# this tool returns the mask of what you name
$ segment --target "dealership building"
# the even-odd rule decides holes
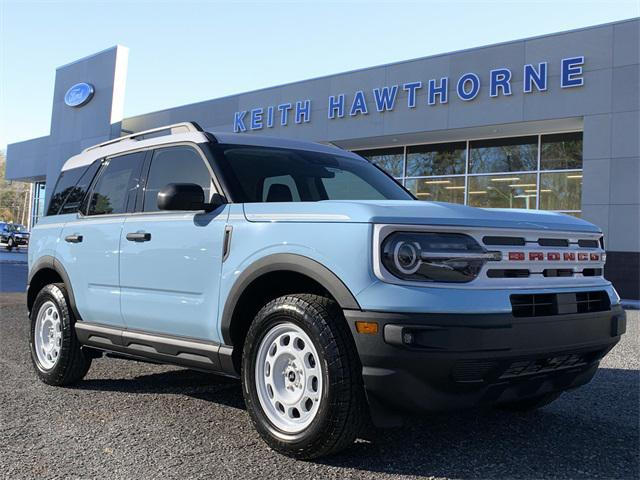
[[[45,211],[47,192],[51,191],[64,161],[88,146],[126,134],[183,121],[194,121],[207,130],[292,138],[332,144],[355,151],[385,169],[421,200],[444,201],[489,208],[519,208],[549,210],[579,216],[598,225],[604,231],[608,256],[606,273],[624,299],[640,299],[640,177],[639,18],[597,26],[373,67],[254,91],[123,119],[124,98],[128,51],[120,45],[58,68],[56,72],[50,135],[7,146],[7,179],[32,182],[32,226]]]

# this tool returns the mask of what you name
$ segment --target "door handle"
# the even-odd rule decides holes
[[[150,241],[151,239],[151,234],[146,232],[140,231],[136,232],[131,232],[126,234],[126,238],[128,241],[139,242],[143,242]]]
[[[71,243],[81,243],[83,240],[83,236],[81,235],[75,234],[73,235],[69,235],[65,237],[65,241]]]

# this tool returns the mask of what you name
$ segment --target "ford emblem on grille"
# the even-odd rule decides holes
[[[94,94],[94,88],[91,84],[82,82],[84,83],[78,83],[69,88],[66,93],[64,99],[66,105],[72,107],[78,107],[82,106],[86,104],[90,101]]]

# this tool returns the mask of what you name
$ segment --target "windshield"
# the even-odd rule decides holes
[[[388,175],[364,159],[334,154],[278,148],[238,145],[217,145],[214,150],[235,201],[244,202],[275,202],[337,200],[409,200],[414,198]]]
[[[13,227],[13,231],[16,232],[26,232],[27,228],[23,225],[18,224],[14,224]]]

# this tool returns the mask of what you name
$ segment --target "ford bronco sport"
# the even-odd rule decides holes
[[[548,404],[563,392],[589,382],[603,357],[619,340],[627,325],[616,291],[603,276],[605,253],[602,233],[596,226],[575,217],[539,211],[477,209],[453,204],[419,201],[381,170],[355,154],[329,146],[247,135],[205,132],[192,122],[125,136],[87,149],[65,162],[45,215],[33,230],[29,252],[28,308],[31,322],[30,345],[34,367],[42,382],[65,386],[83,379],[93,359],[103,354],[174,365],[241,378],[248,413],[260,434],[273,449],[303,459],[332,453],[350,445],[368,419],[379,425],[395,425],[404,411],[422,412],[490,405],[513,410],[533,409]]]

